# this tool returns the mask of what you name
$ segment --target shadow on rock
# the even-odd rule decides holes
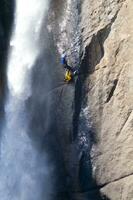
[[[13,21],[14,19],[15,1],[13,0],[0,0],[0,118],[3,119],[4,117],[4,106],[5,92],[7,88],[6,73],[7,64],[8,56],[9,42],[11,34]],[[0,127],[2,123],[1,121],[0,125]],[[0,129],[1,131],[1,127]]]
[[[97,185],[97,184],[92,174],[93,170],[91,159],[92,154],[91,156],[92,145],[97,143],[96,132],[91,123],[91,121],[89,113],[89,108],[86,107],[86,102],[85,95],[86,93],[84,84],[88,74],[86,74],[86,62],[84,59],[82,62],[80,74],[76,82],[74,111],[73,120],[73,134],[72,143],[75,144],[75,148],[76,154],[74,155],[73,150],[71,151],[73,155],[72,164],[73,162],[73,169],[72,173],[74,174],[76,184],[73,184],[73,191],[71,191],[72,200],[100,200],[104,199],[109,200],[107,197],[103,196],[100,192],[101,186]],[[73,160],[77,160],[76,164]]]

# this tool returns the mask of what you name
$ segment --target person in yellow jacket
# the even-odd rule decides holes
[[[64,80],[67,82],[68,82],[72,81],[73,75],[71,71],[66,69],[65,76]]]
[[[73,80],[73,76],[76,74],[76,70],[72,67],[67,64],[66,55],[64,52],[61,57],[61,63],[63,66],[65,70],[65,76],[64,80],[67,82],[69,82]]]

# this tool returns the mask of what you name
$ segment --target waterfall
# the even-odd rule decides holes
[[[44,21],[48,8],[48,0],[16,0],[16,10],[14,26],[10,44],[9,56],[7,72],[8,89],[6,102],[5,105],[5,122],[3,128],[1,137],[0,166],[0,200],[47,200],[51,199],[50,194],[52,189],[52,185],[50,179],[50,175],[53,168],[48,164],[49,162],[48,155],[43,154],[37,151],[33,145],[32,142],[27,133],[28,131],[28,113],[26,109],[25,102],[31,95],[31,74],[33,66],[40,52],[39,45],[39,38],[41,29],[41,25]]]

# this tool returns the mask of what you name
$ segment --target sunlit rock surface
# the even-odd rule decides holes
[[[133,103],[133,49],[133,16],[132,12],[133,8],[133,3],[131,0],[121,1],[101,1],[95,2],[90,0],[84,2],[82,5],[82,19],[81,23],[83,43],[83,53],[82,68],[87,75],[84,81],[84,91],[85,89],[83,106],[82,110],[85,110],[88,114],[94,130],[94,134],[96,139],[92,146],[90,153],[92,166],[92,175],[101,189],[101,191],[107,197],[112,200],[117,200],[121,199],[125,200],[133,198],[133,189],[131,185],[133,181],[132,175],[133,171],[133,138],[132,134],[133,130]]]

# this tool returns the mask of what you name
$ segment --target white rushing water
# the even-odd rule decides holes
[[[51,184],[49,178],[50,170],[50,166],[47,165],[47,156],[40,153],[32,146],[31,140],[28,136],[27,132],[28,124],[28,115],[25,108],[25,101],[31,94],[31,79],[30,75],[32,71],[32,67],[39,53],[39,37],[42,23],[47,12],[48,6],[48,0],[16,0],[16,12],[15,19],[14,28],[10,44],[10,48],[8,66],[7,73],[8,87],[8,91],[7,99],[5,105],[5,125],[4,123],[1,139],[0,164],[0,200],[50,200],[49,194],[51,189]]]
[[[17,0],[16,5],[16,11],[15,28],[10,45],[13,46],[13,50],[11,50],[11,53],[9,61],[8,72],[8,83],[11,93],[17,95],[21,95],[25,90],[25,95],[27,92],[25,89],[26,85],[24,82],[25,82],[26,75],[29,70],[32,66],[39,52],[39,47],[38,42],[41,25],[44,18],[44,14],[46,13],[48,7],[48,3],[47,0],[43,1],[44,0]]]

